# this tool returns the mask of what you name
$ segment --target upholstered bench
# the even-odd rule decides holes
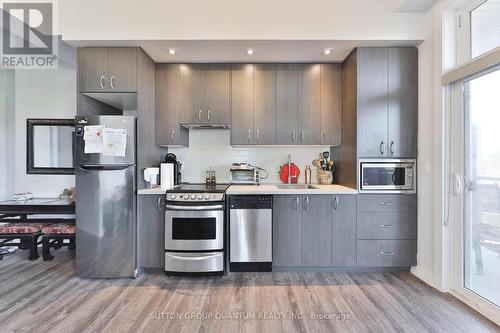
[[[41,229],[42,235],[42,245],[43,261],[49,261],[55,258],[50,254],[50,247],[57,249],[67,245],[69,249],[75,249],[75,244],[76,226],[73,224],[62,223],[60,224],[53,224],[45,226]],[[64,244],[64,240],[69,240],[70,243]]]
[[[38,240],[42,234],[41,232],[42,228],[47,226],[47,223],[31,223],[25,222],[21,223],[0,223],[0,246],[17,246],[21,249],[30,249],[29,260],[35,260],[39,257],[37,248],[40,243]],[[15,242],[18,238],[20,242]],[[0,256],[0,261],[4,257]]]

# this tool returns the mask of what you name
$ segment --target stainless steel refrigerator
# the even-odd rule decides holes
[[[137,272],[136,253],[136,117],[127,116],[78,116],[75,123],[76,199],[76,266],[77,276],[89,278],[106,278],[135,277]],[[85,143],[84,136],[85,126],[101,125],[113,129],[127,129],[126,146],[124,156],[109,156],[102,153],[85,153]]]

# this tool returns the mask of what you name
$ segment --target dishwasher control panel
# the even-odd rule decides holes
[[[251,195],[245,196],[239,195],[231,197],[230,202],[230,209],[272,209],[272,195]]]

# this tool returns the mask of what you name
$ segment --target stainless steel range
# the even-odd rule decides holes
[[[166,191],[165,218],[165,270],[167,274],[185,273],[183,274],[199,273],[224,274],[224,249],[225,205],[225,192],[229,185],[219,185],[209,188],[204,185],[196,184],[185,184]]]

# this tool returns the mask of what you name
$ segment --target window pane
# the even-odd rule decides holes
[[[499,46],[500,46],[500,0],[487,0],[471,12],[471,56],[475,57]]]
[[[464,286],[472,291],[500,306],[500,157],[500,95],[497,90],[500,85],[500,70],[493,72],[472,80],[465,84],[465,163],[464,208]]]

